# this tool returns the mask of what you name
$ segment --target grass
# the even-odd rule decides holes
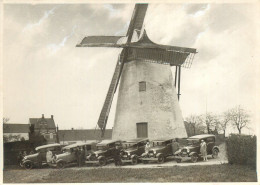
[[[202,166],[190,166],[182,167],[178,166],[161,168],[141,168],[137,169],[129,168],[96,168],[85,170],[87,169],[79,169],[75,168],[60,170],[51,171],[48,176],[46,176],[42,179],[33,181],[40,183],[51,183],[58,182],[62,183],[85,182],[138,182],[257,182],[256,170],[252,168],[246,166],[223,164],[222,165]]]

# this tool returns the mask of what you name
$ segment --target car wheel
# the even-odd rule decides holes
[[[99,165],[101,166],[105,166],[106,164],[106,159],[102,157],[102,158],[99,159]]]
[[[57,163],[57,167],[60,169],[64,168],[65,166],[65,162],[61,161]]]
[[[165,159],[163,155],[159,155],[158,158],[158,163],[162,163],[166,160]]]
[[[24,163],[24,168],[27,169],[32,169],[33,165],[32,162],[31,162],[28,161]]]
[[[136,156],[132,158],[132,164],[135,165],[138,163],[138,160]]]
[[[212,152],[212,156],[213,158],[217,158],[218,156],[219,151],[216,149],[215,148]]]
[[[176,159],[176,160],[177,163],[181,163],[182,161],[182,159]]]
[[[198,155],[197,154],[193,154],[191,157],[191,161],[194,163],[196,163],[198,159]]]

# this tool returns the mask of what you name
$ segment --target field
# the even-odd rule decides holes
[[[34,170],[12,169],[4,170],[4,183],[53,183],[57,182],[62,183],[91,182],[257,182],[256,170],[246,166],[223,164],[218,165],[204,165],[182,166],[169,166],[153,168],[130,168],[116,167],[102,168],[98,167],[68,168],[62,170],[56,169],[44,169]]]

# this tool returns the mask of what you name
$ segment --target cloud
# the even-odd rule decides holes
[[[77,27],[78,26],[74,26],[72,32],[68,35],[64,37],[62,41],[58,44],[52,44],[48,45],[48,48],[51,52],[53,54],[55,53],[64,46],[68,39],[74,35],[75,31],[75,30]]]
[[[54,9],[55,11],[56,7],[52,8],[51,10],[45,11],[43,16],[42,17],[38,22],[34,23],[30,23],[25,26],[27,27],[24,27],[23,32],[30,30],[35,27],[40,26],[50,15],[54,14]]]

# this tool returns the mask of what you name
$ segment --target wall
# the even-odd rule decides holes
[[[182,115],[177,98],[176,91],[173,82],[172,73],[169,65],[145,62],[140,60],[138,61],[133,61],[125,63],[121,79],[118,96],[115,120],[112,136],[112,139],[129,139],[137,137],[136,130],[136,123],[141,122],[148,122],[148,137],[151,139],[174,137],[187,137]],[[142,92],[139,92],[139,81],[146,81],[146,91]]]

